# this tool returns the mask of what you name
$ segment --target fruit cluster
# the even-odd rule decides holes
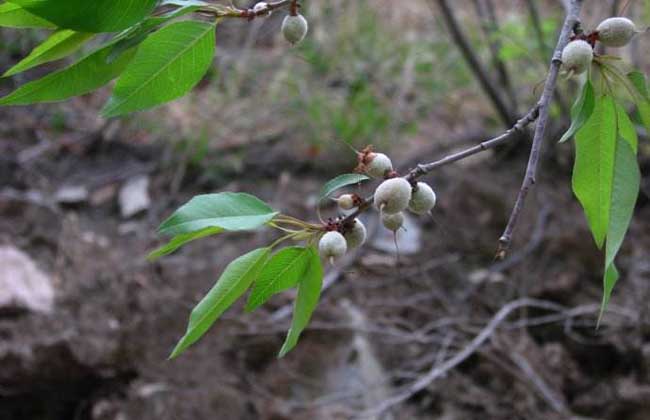
[[[387,229],[395,233],[403,226],[405,217],[403,212],[408,210],[418,215],[428,214],[434,207],[436,203],[436,194],[430,186],[423,182],[412,182],[403,177],[399,177],[394,170],[390,158],[384,154],[372,152],[369,148],[359,154],[359,165],[358,170],[373,178],[385,179],[375,190],[373,199],[374,207],[380,212],[382,225]],[[329,231],[322,236],[319,243],[319,250],[322,257],[332,262],[345,254],[347,250],[360,246],[365,242],[367,234],[366,228],[359,219],[355,218],[351,223],[346,224],[334,223],[329,226]],[[343,194],[335,199],[341,211],[350,211],[362,205],[364,201],[355,194]]]
[[[600,42],[604,46],[618,48],[626,45],[639,33],[644,31],[638,30],[635,24],[630,19],[623,17],[611,17],[601,22],[597,27],[595,31],[588,35],[579,36],[569,42],[562,52],[561,59],[565,70],[576,75],[581,74],[589,69],[594,57],[593,49],[596,41]]]

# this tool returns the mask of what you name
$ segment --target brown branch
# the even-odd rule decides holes
[[[436,380],[444,376],[450,371],[462,363],[475,353],[494,333],[497,329],[508,317],[512,312],[525,307],[543,307],[544,301],[526,298],[522,298],[511,302],[502,307],[490,321],[471,342],[455,355],[441,364],[434,364],[430,370],[416,381],[406,388],[403,392],[385,400],[375,408],[366,413],[369,416],[378,416],[388,410],[392,407],[407,400],[417,393],[425,389]]]
[[[514,114],[509,108],[503,99],[494,82],[492,81],[483,65],[475,53],[469,41],[463,32],[449,4],[448,0],[435,0],[445,20],[454,41],[458,46],[470,69],[474,74],[482,88],[493,103],[499,115],[505,126],[510,126],[515,123],[515,118]]]
[[[569,7],[550,66],[542,95],[539,102],[539,116],[536,126],[525,176],[507,225],[499,241],[499,248],[496,255],[497,259],[502,259],[506,256],[512,240],[513,233],[516,227],[529,191],[536,181],[536,175],[549,116],[550,103],[554,94],[561,64],[561,54],[563,49],[569,41],[570,36],[574,29],[579,23],[579,17],[582,5],[582,0],[571,0]]]
[[[492,65],[496,70],[499,81],[506,93],[512,109],[518,110],[517,100],[509,74],[505,63],[500,56],[500,51],[502,47],[501,42],[497,35],[499,31],[499,22],[496,15],[494,3],[490,0],[473,0],[477,15],[479,17],[482,30],[485,36],[490,52]]]
[[[297,8],[297,0],[282,0],[274,2],[269,2],[266,7],[256,11],[252,9],[240,9],[233,6],[213,5],[205,6],[199,9],[197,13],[205,14],[217,18],[242,18],[251,20],[259,16],[265,16],[274,10],[289,6],[292,10]],[[175,4],[173,5],[177,6],[179,5]]]
[[[489,150],[506,143],[514,139],[520,139],[523,132],[526,127],[536,120],[538,116],[539,104],[537,104],[524,116],[520,119],[509,129],[500,135],[458,152],[451,154],[436,161],[426,164],[420,164],[410,171],[405,177],[408,181],[413,182],[418,178],[438,168],[464,159],[481,152]],[[340,222],[344,226],[349,223],[360,214],[372,207],[373,196],[368,196],[356,210]]]

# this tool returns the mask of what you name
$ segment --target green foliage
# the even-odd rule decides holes
[[[147,257],[148,260],[153,261],[161,257],[172,253],[184,245],[192,241],[223,232],[225,229],[218,227],[209,227],[197,231],[176,235],[166,244],[151,252]]]
[[[157,29],[161,26],[175,19],[196,11],[201,7],[194,4],[184,4],[190,2],[183,2],[183,4],[179,9],[173,10],[165,14],[149,17],[130,28],[118,36],[114,47],[112,53],[109,57],[110,62],[124,51],[143,42],[151,32]]]
[[[605,259],[603,285],[603,295],[600,316],[604,313],[619,275],[614,262],[630,224],[640,187],[640,172],[636,156],[638,140],[635,127],[622,104],[618,102],[616,86],[621,84],[641,109],[647,101],[645,79],[634,73],[626,76],[617,67],[601,63],[601,91],[595,94],[593,112],[584,111],[590,96],[585,92],[590,82],[588,80],[572,112],[572,128],[576,126],[575,133],[576,155],[572,181],[573,189],[585,212],[592,233],[599,248],[605,247]],[[571,128],[564,137],[570,138]]]
[[[58,60],[65,57],[79,49],[85,43],[95,35],[93,34],[73,31],[64,29],[55,32],[44,42],[37,47],[24,59],[4,73],[3,77],[11,76],[48,62]]]
[[[350,185],[358,184],[364,181],[369,179],[369,177],[365,175],[361,174],[342,174],[327,182],[322,188],[319,194],[319,201],[322,201],[327,198],[337,190]]]
[[[196,85],[207,71],[212,62],[215,46],[215,25],[192,21],[185,21],[172,24],[151,35],[141,44],[135,57],[118,80],[112,96],[102,112],[106,117],[115,116],[156,106],[184,95]]]
[[[220,228],[230,231],[252,230],[261,227],[279,214],[265,203],[253,196],[245,193],[236,193],[226,192],[223,193],[200,195],[193,198],[170,216],[159,228],[159,233],[167,235],[179,235],[197,232],[207,228]]]
[[[615,103],[612,97],[608,95],[601,95],[596,98],[596,103],[592,116],[576,135],[576,158],[573,173],[573,190],[584,209],[595,241],[599,248],[603,246],[607,232],[607,227],[609,223],[609,213],[611,206],[611,192],[614,169],[614,155],[616,147],[617,132]]]
[[[176,357],[201,338],[218,318],[250,287],[268,258],[270,248],[259,248],[236,259],[228,265],[215,285],[193,310],[190,317],[186,333],[180,340],[171,354],[170,358]]]
[[[119,31],[127,28],[141,20],[151,12],[159,0],[96,0],[92,1],[84,0],[10,0],[10,2],[20,6],[35,15],[55,24],[61,28],[94,33]]]
[[[302,332],[308,324],[312,314],[319,300],[322,287],[323,269],[317,250],[312,247],[308,249],[310,254],[308,266],[302,279],[298,285],[298,291],[294,306],[292,323],[284,343],[280,351],[279,357],[282,357],[294,348]]]
[[[119,58],[112,62],[108,63],[108,57],[114,46],[110,44],[96,50],[77,62],[64,69],[49,74],[42,78],[23,85],[8,95],[0,99],[0,105],[24,105],[45,102],[54,102],[63,100],[90,92],[103,86],[119,75],[126,67],[135,54],[136,50],[132,49],[125,51]]]
[[[631,94],[639,113],[640,118],[646,129],[650,132],[650,96],[648,93],[646,78],[644,74],[637,71],[629,73],[627,76],[631,83],[633,88]]]
[[[581,92],[574,104],[571,110],[571,124],[568,130],[567,130],[559,141],[561,144],[574,136],[584,125],[593,113],[595,104],[594,89],[591,80],[587,79],[582,87]]]
[[[56,28],[56,25],[29,12],[16,4],[8,3],[0,4],[0,27],[25,28],[37,28],[52,29]]]
[[[255,283],[253,290],[246,305],[246,311],[253,311],[263,304],[274,295],[281,292],[296,286],[304,275],[308,266],[311,253],[310,248],[298,247],[287,247],[275,254],[264,267]]]

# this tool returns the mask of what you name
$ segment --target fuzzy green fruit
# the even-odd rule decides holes
[[[598,33],[598,40],[604,45],[608,47],[622,47],[628,44],[639,31],[637,29],[633,21],[624,17],[612,17],[601,22],[596,29]]]
[[[284,18],[281,29],[283,35],[287,41],[293,45],[300,43],[305,37],[308,31],[308,23],[306,19],[301,15],[299,14],[295,16],[288,15]]]
[[[416,214],[421,215],[428,213],[433,209],[436,203],[436,195],[432,188],[427,184],[423,182],[418,182],[412,193],[412,196],[408,206],[409,210]]]
[[[344,194],[333,200],[336,201],[340,209],[345,211],[350,210],[356,207],[355,204],[354,196],[351,194]]]
[[[593,48],[589,43],[583,40],[576,40],[569,43],[564,49],[561,57],[564,68],[568,71],[573,71],[574,74],[580,74],[585,72],[591,64],[593,59]]]
[[[390,214],[399,213],[407,208],[412,194],[412,188],[410,183],[404,178],[394,178],[383,181],[376,190],[374,196],[374,206],[383,213]]]
[[[347,248],[349,249],[358,247],[364,244],[366,240],[367,235],[367,231],[365,226],[359,219],[355,219],[353,227],[348,230],[344,235],[347,242]]]
[[[365,169],[367,175],[374,178],[384,178],[387,172],[389,172],[393,170],[392,162],[388,156],[382,153],[371,153],[368,157],[369,161]]]
[[[386,229],[396,232],[398,230],[403,226],[405,218],[403,212],[398,212],[400,213],[390,214],[382,213],[381,218],[382,223]]]
[[[319,252],[322,257],[332,262],[342,256],[347,252],[347,243],[344,237],[340,232],[332,231],[324,234],[319,242]]]

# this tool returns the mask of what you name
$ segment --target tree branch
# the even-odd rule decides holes
[[[550,66],[549,71],[539,103],[539,116],[536,126],[525,176],[507,225],[499,241],[499,246],[496,257],[502,260],[506,255],[511,243],[513,233],[516,227],[530,188],[535,184],[538,166],[549,115],[550,103],[554,94],[561,64],[561,55],[562,51],[569,41],[570,36],[579,21],[579,17],[582,5],[582,0],[571,0],[569,7]]]
[[[469,42],[465,36],[447,0],[435,0],[446,22],[452,37],[468,64],[470,69],[478,80],[481,86],[492,102],[505,126],[511,126],[515,121],[514,113],[510,110],[500,94],[495,87],[495,83],[492,81],[483,65],[479,59],[475,54]]]
[[[242,9],[232,6],[226,6],[215,4],[202,7],[198,10],[198,13],[209,15],[215,18],[241,18],[251,20],[259,16],[265,16],[274,10],[289,6],[292,12],[298,8],[297,0],[280,0],[273,2],[269,2],[266,7],[256,11],[252,9]],[[168,5],[181,7],[181,5],[175,2],[167,4],[163,3],[163,6]]]
[[[526,298],[522,298],[511,302],[502,307],[496,314],[474,339],[458,353],[446,361],[440,364],[434,364],[427,374],[421,377],[402,392],[384,401],[375,408],[364,414],[369,416],[378,416],[390,408],[407,400],[417,393],[423,390],[436,380],[444,376],[450,371],[465,361],[479,349],[494,333],[497,329],[507,318],[511,313],[521,308],[528,307],[545,307],[544,301]]]
[[[477,14],[480,20],[482,30],[485,36],[491,55],[492,66],[496,69],[497,75],[502,88],[505,90],[512,109],[517,111],[518,107],[518,103],[505,62],[500,58],[501,42],[498,37],[499,27],[499,23],[495,11],[494,3],[490,0],[473,0]]]
[[[413,183],[418,178],[429,173],[435,169],[464,159],[471,156],[484,151],[489,150],[506,143],[514,139],[520,139],[525,128],[538,118],[539,104],[537,104],[524,116],[520,119],[509,129],[500,135],[458,152],[452,154],[433,162],[425,164],[419,164],[407,174],[404,178]],[[363,202],[354,212],[344,218],[340,223],[344,226],[351,222],[359,215],[371,207],[373,200],[373,196],[369,196]]]

